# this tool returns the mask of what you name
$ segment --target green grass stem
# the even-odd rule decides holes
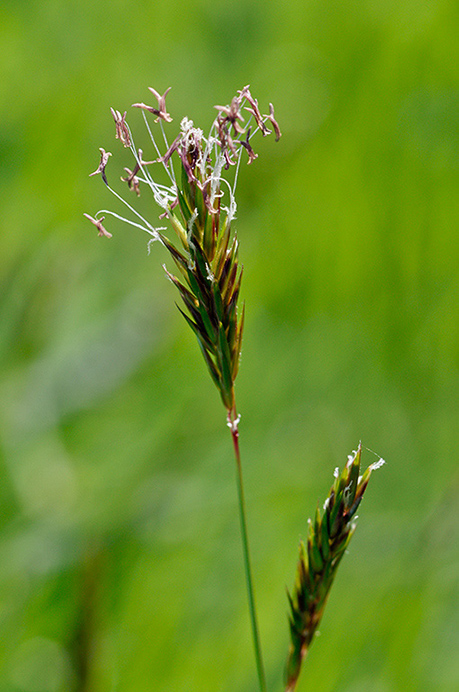
[[[239,445],[238,416],[232,417],[229,413],[228,418],[228,424],[231,430],[235,455],[238,498],[243,555],[249,606],[252,634],[258,677],[260,692],[267,692],[266,681],[263,662],[262,653],[256,609],[251,566],[248,537],[243,482],[241,461]]]

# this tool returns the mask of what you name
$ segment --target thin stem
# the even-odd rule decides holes
[[[231,431],[235,455],[237,471],[237,482],[240,523],[244,563],[250,616],[254,649],[256,661],[260,692],[267,692],[266,682],[261,649],[255,602],[250,559],[243,484],[241,460],[239,446],[238,418],[235,407],[232,411],[228,413],[228,425]]]

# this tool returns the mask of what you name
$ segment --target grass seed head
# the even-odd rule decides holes
[[[381,459],[369,466],[363,475],[359,478],[362,447],[359,443],[357,451],[350,455],[342,471],[335,470],[333,484],[325,501],[322,517],[317,507],[314,523],[309,520],[308,527],[307,548],[301,541],[299,552],[299,558],[293,591],[288,596],[290,607],[290,634],[291,642],[286,667],[286,692],[294,692],[301,669],[302,662],[308,651],[321,620],[331,587],[339,565],[355,529],[352,519],[366,489],[372,471],[378,468],[385,462]]]
[[[160,218],[167,220],[177,236],[179,247],[162,232],[167,229],[156,227],[110,186],[106,174],[106,167],[110,154],[101,149],[101,161],[93,175],[99,173],[107,187],[127,208],[134,219],[105,210],[96,214],[96,218],[86,217],[99,229],[99,235],[112,236],[102,225],[101,213],[110,214],[151,234],[148,249],[153,241],[159,241],[168,251],[177,271],[177,276],[166,269],[167,276],[178,290],[185,309],[180,311],[195,334],[210,374],[219,391],[227,412],[235,418],[234,384],[238,369],[242,343],[243,315],[239,316],[238,309],[242,270],[239,265],[237,239],[232,227],[236,212],[235,192],[239,167],[243,154],[247,153],[249,165],[257,158],[250,141],[258,130],[264,135],[270,134],[265,122],[272,122],[278,140],[281,134],[270,103],[270,115],[262,115],[247,85],[225,106],[215,106],[218,112],[207,137],[186,117],[181,120],[179,135],[169,145],[163,124],[173,121],[164,103],[170,87],[162,95],[153,88],[148,88],[158,102],[158,107],[137,103],[132,106],[141,110],[157,158],[144,162],[141,149],[136,149],[126,118],[127,113],[111,109],[115,125],[115,137],[133,153],[134,164],[121,179],[138,197],[142,186],[149,187],[161,211]],[[162,168],[168,179],[168,185],[158,183],[152,171],[153,166]],[[154,134],[155,127],[161,127],[160,140],[166,151],[161,151]],[[251,115],[247,129],[241,125],[245,122],[241,112],[244,107]],[[231,180],[225,173],[235,166]],[[153,128],[147,119],[155,115]],[[250,120],[255,121],[255,130],[250,125]]]

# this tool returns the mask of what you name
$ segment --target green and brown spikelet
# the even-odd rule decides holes
[[[272,125],[277,141],[281,135],[271,103],[269,115],[261,115],[257,102],[246,85],[233,99],[228,106],[215,106],[218,112],[207,138],[187,117],[181,121],[181,132],[169,147],[162,123],[173,120],[166,109],[165,99],[169,89],[162,95],[150,88],[158,103],[158,108],[141,103],[133,104],[136,108],[142,109],[145,123],[158,158],[153,161],[144,161],[142,150],[135,148],[131,132],[126,122],[126,115],[112,109],[117,137],[134,155],[135,165],[122,180],[139,196],[142,183],[149,187],[162,211],[160,218],[168,220],[178,237],[178,247],[163,234],[165,227],[155,228],[109,186],[105,170],[110,154],[101,148],[101,162],[93,175],[100,173],[109,190],[126,205],[138,221],[125,218],[106,210],[98,212],[95,218],[85,215],[97,228],[101,236],[112,237],[103,225],[104,214],[111,214],[149,233],[152,241],[157,240],[167,249],[175,264],[176,274],[165,271],[179,292],[186,310],[179,309],[194,332],[211,376],[220,393],[231,424],[237,420],[234,393],[234,384],[238,369],[243,331],[244,311],[239,316],[237,307],[242,273],[238,265],[238,241],[231,227],[236,213],[235,190],[240,160],[243,152],[247,152],[249,164],[257,158],[249,141],[258,130],[265,136],[271,133],[266,124]],[[162,156],[145,113],[152,113],[160,127],[167,149]],[[157,184],[150,171],[152,165],[159,165],[168,175],[169,185]],[[246,130],[242,127],[242,107],[251,115]],[[231,166],[235,167],[234,181],[230,182],[224,174]],[[178,168],[173,162],[178,157]]]
[[[179,310],[195,333],[210,374],[220,392],[224,404],[229,412],[234,408],[234,383],[237,373],[241,348],[244,314],[238,319],[237,308],[242,273],[238,266],[238,242],[235,234],[231,235],[231,217],[229,212],[222,213],[219,183],[212,192],[212,171],[208,163],[201,169],[197,162],[203,157],[202,141],[196,132],[190,142],[181,147],[182,170],[181,186],[178,190],[178,206],[182,220],[172,213],[170,218],[182,241],[184,253],[166,244],[179,271],[180,279],[166,270],[168,276],[178,289],[188,314]]]
[[[293,692],[297,683],[303,660],[307,653],[322,617],[329,593],[340,562],[355,530],[355,514],[368,484],[371,473],[385,462],[381,459],[371,465],[360,477],[361,444],[356,451],[350,456],[342,472],[336,469],[334,482],[325,502],[322,517],[318,506],[314,521],[309,520],[308,541],[300,543],[300,553],[293,593],[288,595],[290,606],[290,631],[291,641],[286,668],[286,692]]]

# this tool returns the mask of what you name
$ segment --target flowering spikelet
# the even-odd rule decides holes
[[[106,210],[97,213],[110,214],[149,233],[152,241],[159,241],[168,251],[175,265],[177,276],[165,269],[167,275],[179,292],[186,310],[179,309],[196,336],[211,377],[219,390],[230,420],[236,419],[234,384],[238,369],[243,331],[244,311],[239,316],[237,307],[242,273],[238,263],[238,242],[232,226],[236,211],[235,190],[239,165],[244,151],[248,153],[248,164],[257,158],[249,141],[258,129],[265,135],[270,133],[264,122],[273,124],[277,139],[281,135],[270,103],[270,116],[261,116],[247,85],[233,99],[230,106],[217,106],[218,114],[207,137],[186,118],[182,119],[180,135],[169,146],[162,124],[173,120],[166,109],[165,99],[169,89],[162,95],[150,88],[158,101],[158,109],[138,102],[133,106],[142,109],[145,122],[158,158],[149,162],[143,161],[142,151],[135,148],[132,135],[126,122],[126,115],[112,109],[118,139],[130,149],[135,159],[134,168],[124,168],[128,175],[120,178],[139,196],[142,183],[149,187],[162,212],[160,217],[168,220],[179,240],[179,247],[162,233],[166,227],[155,228],[109,186],[105,170],[110,154],[101,149],[101,163],[93,175],[100,172],[109,190],[128,207],[140,223]],[[161,130],[167,151],[161,155],[145,113],[152,113]],[[153,179],[149,167],[154,164],[163,167],[169,179],[169,185],[161,185]],[[243,129],[241,109],[247,101],[251,106],[250,111],[257,129]],[[222,174],[236,164],[233,184]],[[174,167],[173,154],[179,158],[178,172]],[[97,218],[87,217],[102,231]]]
[[[302,661],[307,653],[322,617],[328,596],[339,565],[356,527],[355,514],[368,484],[371,473],[385,462],[381,459],[370,466],[360,477],[361,444],[356,451],[350,456],[342,472],[336,469],[334,482],[324,504],[322,517],[318,507],[313,521],[309,520],[309,525],[307,541],[300,543],[300,553],[293,593],[288,595],[290,606],[290,629],[291,643],[286,668],[286,692],[293,692],[299,677]]]

